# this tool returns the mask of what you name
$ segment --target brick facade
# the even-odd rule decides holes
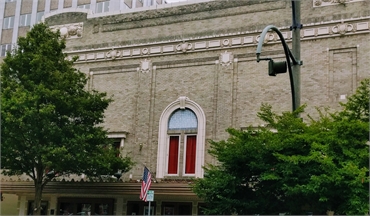
[[[185,181],[195,177],[202,177],[202,171],[192,176],[178,175],[173,176],[167,175],[160,164],[165,161],[166,153],[161,152],[159,146],[167,146],[167,138],[160,137],[168,132],[160,130],[166,122],[162,118],[171,106],[199,107],[198,119],[204,114],[204,150],[196,163],[208,164],[217,162],[207,152],[209,145],[207,140],[218,140],[227,139],[228,135],[225,131],[228,127],[241,128],[263,124],[256,116],[262,103],[270,103],[277,112],[290,111],[292,107],[289,77],[288,73],[272,77],[268,76],[268,65],[266,61],[256,62],[256,49],[260,34],[265,26],[272,24],[279,28],[290,48],[293,37],[289,28],[291,24],[291,2],[283,0],[265,0],[263,1],[215,1],[172,7],[162,6],[155,10],[145,10],[133,13],[110,13],[102,15],[89,14],[73,9],[46,16],[46,21],[53,29],[59,29],[67,39],[66,53],[71,57],[76,55],[80,57],[74,66],[90,77],[87,88],[106,92],[115,100],[106,111],[105,126],[111,134],[120,134],[124,142],[123,153],[130,153],[138,164],[132,170],[122,176],[123,181],[135,181],[141,178],[144,164],[149,168],[158,182],[168,182]],[[369,35],[370,1],[362,1],[356,0],[345,3],[330,3],[326,1],[301,1],[301,22],[304,26],[301,32],[301,104],[307,104],[306,113],[302,115],[304,119],[306,114],[315,115],[315,107],[339,108],[338,102],[345,102],[347,97],[354,93],[359,82],[370,75],[368,68],[370,53]],[[187,201],[192,203],[192,214],[197,214],[198,199],[192,194],[179,190],[180,195],[172,193],[159,183],[156,187],[163,193],[158,196],[156,214],[162,214],[161,205],[166,202],[175,201]],[[285,56],[278,36],[272,32],[267,34],[262,51],[262,57],[272,57],[275,61],[284,60]],[[138,200],[138,194],[121,191],[126,194],[123,198],[114,192],[111,197],[116,197],[115,212],[124,214],[135,205],[129,202]],[[171,185],[171,190],[177,190],[175,186]],[[157,173],[158,169],[163,169],[161,173]],[[197,136],[203,133],[198,130]]]
[[[124,150],[134,154],[138,165],[131,173],[136,178],[140,178],[142,164],[146,165],[155,173],[157,158],[158,133],[159,119],[165,107],[182,95],[199,104],[206,116],[206,139],[218,140],[227,138],[226,128],[230,127],[241,128],[262,123],[255,117],[262,103],[269,103],[278,112],[291,110],[291,93],[288,73],[272,77],[267,76],[267,62],[257,63],[255,54],[259,34],[265,26],[272,23],[280,29],[289,45],[291,46],[290,16],[291,12],[290,1],[229,1],[211,2],[146,11],[139,13],[113,15],[104,17],[91,17],[77,13],[60,14],[47,18],[47,23],[60,29],[70,23],[79,23],[83,30],[81,37],[68,39],[67,54],[81,56],[75,66],[90,76],[89,88],[107,92],[114,100],[106,113],[105,126],[112,132],[122,132],[127,133]],[[310,1],[302,1],[301,10],[301,17],[304,27],[301,31],[301,104],[308,104],[307,112],[315,116],[315,107],[325,107],[338,108],[338,102],[344,102],[346,97],[354,92],[359,81],[370,75],[366,67],[369,56],[369,45],[367,41],[369,34],[369,10],[357,10],[368,8],[370,2],[362,1],[325,7],[314,7]],[[262,50],[262,56],[283,60],[285,56],[277,34],[269,34]],[[212,158],[206,155],[206,163],[213,163]]]

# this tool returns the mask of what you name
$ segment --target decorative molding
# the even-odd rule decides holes
[[[230,15],[232,16],[264,11],[271,11],[279,9],[285,9],[287,2],[281,1],[276,2],[275,0],[264,0],[263,4],[258,1],[212,1],[204,3],[188,4],[176,7],[164,8],[160,8],[161,6],[156,10],[149,10],[144,13],[133,13],[116,16],[120,13],[115,14],[103,20],[102,20],[100,25],[95,26],[93,33],[104,32],[110,32],[129,29],[150,27],[154,26],[188,22],[207,19],[211,19],[223,17]],[[101,18],[95,16],[104,16],[104,14],[93,14],[87,15],[87,19],[96,19]],[[211,8],[214,13],[208,13]],[[218,13],[219,9],[223,11],[222,13]],[[145,22],[140,22],[141,20],[145,20]],[[264,7],[260,5],[266,5]]]
[[[162,47],[164,48],[162,49],[164,53],[167,52],[174,52],[174,46],[172,45],[167,45]]]
[[[335,102],[345,99],[342,95],[349,95],[354,94],[356,90],[358,71],[357,67],[358,62],[357,64],[358,47],[349,47],[345,48],[329,49],[328,52],[329,74],[328,87],[328,96],[330,101]],[[345,77],[341,71],[346,71],[346,75]],[[339,82],[341,85],[334,85]],[[345,80],[345,82],[342,81]]]
[[[224,39],[222,42],[223,46],[229,46],[230,42],[230,40],[228,39]]]
[[[245,44],[255,43],[255,41],[258,41],[256,40],[258,39],[254,40],[254,36],[247,36],[243,38],[244,45]]]
[[[111,131],[113,132],[108,132],[108,133],[107,137],[110,138],[126,138],[127,134],[129,133],[125,131],[117,132],[115,132]]]
[[[234,45],[240,45],[242,40],[241,39],[240,37],[236,38],[232,38],[232,40],[231,44]]]
[[[180,96],[178,99],[180,103],[180,109],[185,109],[186,100],[190,99],[189,98],[185,96]]]
[[[330,33],[329,27],[320,27],[319,29],[318,27],[317,34],[318,35],[325,35]]]
[[[86,60],[90,60],[95,59],[95,53],[90,53],[86,54]]]
[[[190,67],[202,65],[214,65],[215,60],[220,58],[218,57],[202,57],[204,58],[200,58],[192,59],[190,62],[188,59],[184,60],[168,61],[156,62],[155,65],[151,61],[151,68],[152,70],[159,69],[167,69],[183,67]],[[96,67],[90,68],[90,76],[93,73],[94,76],[101,75],[117,73],[127,73],[136,72],[140,71],[140,64],[138,63],[136,64],[127,64],[114,66]]]
[[[113,47],[112,50],[107,52],[106,55],[107,58],[110,58],[114,60],[115,59],[118,57],[120,57],[121,53],[121,51],[115,50]]]
[[[221,40],[211,40],[210,42],[209,40],[208,46],[209,48],[214,47],[220,47],[221,46],[220,41]]]
[[[333,33],[337,33],[341,35],[343,35],[347,33],[348,32],[352,31],[354,28],[352,24],[344,23],[343,22],[333,27],[332,28]]]
[[[315,35],[316,30],[315,28],[312,28],[308,29],[303,29],[303,32],[302,37],[312,37],[316,35],[316,33]]]
[[[147,55],[149,53],[149,49],[147,48],[143,48],[142,50],[142,54],[145,55]]]
[[[269,42],[274,40],[275,38],[275,33],[267,33],[265,36],[264,40],[264,44],[268,43]],[[260,35],[257,35],[255,39],[257,43],[258,43],[260,39]]]
[[[181,43],[176,46],[176,50],[178,51],[182,51],[183,53],[187,52],[187,51],[192,49],[192,44],[187,42],[183,42]]]
[[[231,52],[229,52],[225,51],[225,52],[220,54],[220,60],[219,60],[221,65],[224,66],[229,66],[233,61],[233,56]]]
[[[78,60],[78,61],[82,61],[86,60],[86,54],[80,54]]]
[[[130,56],[131,54],[131,50],[123,50],[122,52],[122,56]]]
[[[156,53],[160,53],[161,51],[161,47],[159,46],[155,47],[151,47],[150,50],[151,55],[152,54]]]
[[[140,55],[141,51],[140,49],[133,49],[132,52],[132,56],[139,55]]]
[[[81,23],[74,23],[61,25],[51,26],[51,30],[55,31],[59,30],[62,37],[66,38],[67,39],[81,38],[82,37],[83,27],[83,22],[79,22]]]
[[[142,73],[146,73],[150,72],[151,64],[151,60],[144,59],[146,60],[142,61],[141,60],[140,69],[140,70]]]
[[[357,23],[357,25],[355,26],[357,26],[356,30],[358,31],[365,30],[369,30],[369,22],[360,22],[362,23]]]
[[[366,1],[364,0],[313,0],[313,6],[316,7],[329,6],[341,4],[351,3],[355,2]]]
[[[194,178],[202,178],[204,174],[204,170],[203,170],[205,154],[204,155],[205,143],[205,133],[206,117],[204,112],[200,105],[185,96],[180,96],[179,98],[168,105],[163,111],[159,120],[158,140],[157,159],[156,178],[161,179],[168,175],[166,170],[167,164],[167,159],[166,153],[168,149],[167,145],[168,139],[167,128],[168,130],[168,120],[173,112],[178,109],[187,108],[193,111],[197,118],[198,122],[197,134],[196,139],[196,147],[197,151],[196,158],[197,163],[196,164]],[[182,178],[183,176],[179,177]]]
[[[67,56],[80,56],[76,63],[95,61],[105,61],[115,59],[140,58],[162,55],[175,55],[181,53],[200,52],[211,49],[214,50],[222,50],[243,47],[252,47],[256,45],[260,39],[260,35],[261,31],[258,32],[255,31],[251,32],[239,32],[232,34],[207,36],[199,38],[192,38],[184,40],[166,41],[143,44],[138,44],[123,46],[117,46],[94,49],[66,51]],[[336,37],[344,35],[369,34],[369,17],[364,17],[362,18],[318,23],[306,24],[304,29],[302,29],[301,38],[302,41],[322,38]],[[266,44],[273,44],[280,43],[276,33],[272,33],[267,34],[264,40]],[[284,38],[288,43],[291,42],[291,33],[289,27],[279,28]]]

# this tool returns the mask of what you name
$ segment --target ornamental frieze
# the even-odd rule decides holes
[[[212,19],[223,17],[226,15],[241,15],[247,13],[253,13],[259,11],[258,7],[252,7],[261,2],[255,1],[241,0],[243,1],[211,1],[206,4],[190,4],[176,7],[166,8],[165,4],[156,6],[159,8],[164,7],[163,11],[159,12],[156,10],[150,10],[145,13],[134,13],[119,17],[112,17],[112,19],[106,19],[99,25],[94,26],[94,31],[91,33],[109,32],[132,29],[179,23],[197,21],[197,20]],[[268,0],[264,0],[264,4],[269,5],[265,9],[271,11],[285,8],[287,3],[283,1]],[[225,13],[210,13],[208,12],[211,7],[215,11],[228,8],[232,9]],[[86,18],[95,18],[99,16],[98,14],[89,14]],[[169,19],[162,19],[163,13],[165,13],[167,17],[172,17]],[[195,17],[194,13],[199,13]],[[144,20],[146,22],[138,22]]]
[[[347,32],[351,32],[354,29],[352,24],[345,23],[341,23],[337,25],[336,24],[333,28],[332,26],[332,31],[333,33],[337,33],[341,35],[343,35],[347,33]]]
[[[313,6],[316,7],[328,6],[341,4],[346,5],[344,4],[350,3],[362,1],[366,1],[364,0],[313,0]]]
[[[120,57],[121,51],[120,51],[113,49],[112,50],[107,52],[106,55],[107,58],[116,59],[114,58]]]
[[[66,52],[69,56],[80,56],[76,63],[90,61],[106,61],[118,59],[137,58],[147,58],[151,56],[179,54],[204,51],[207,50],[219,50],[242,47],[247,47],[256,46],[256,45],[260,39],[260,32],[237,32],[239,33],[232,34],[232,33],[220,35],[207,36],[195,38],[191,38],[184,40],[178,40],[163,42],[159,42],[136,45],[132,45],[116,47],[102,48],[96,49]],[[369,18],[365,17],[357,20],[343,20],[340,22],[332,22],[316,24],[307,24],[301,31],[301,41],[307,40],[332,37],[355,34],[369,34]],[[273,32],[269,32],[264,39],[264,43],[271,44],[279,43],[279,37]],[[291,41],[291,32],[288,27],[279,29],[287,42]],[[147,72],[144,65],[144,68],[139,69],[143,72]],[[72,24],[75,25],[81,25],[82,28],[82,24]]]
[[[71,39],[78,38],[82,37],[83,29],[83,23],[81,22],[79,23],[74,23],[61,25],[51,26],[51,30],[55,31],[59,30],[62,37],[67,39]]]

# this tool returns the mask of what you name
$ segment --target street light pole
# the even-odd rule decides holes
[[[300,29],[302,28],[302,24],[300,24],[300,0],[292,0],[292,17],[293,23],[290,28],[292,31],[292,50],[291,52],[282,34],[276,26],[270,25],[264,28],[260,36],[259,42],[257,46],[257,50],[256,52],[257,58],[257,62],[264,60],[270,60],[269,69],[269,75],[274,76],[279,73],[286,73],[286,66],[284,66],[284,62],[276,63],[270,58],[260,58],[260,56],[265,37],[268,31],[272,30],[276,32],[279,37],[284,49],[284,51],[286,58],[286,64],[288,68],[290,80],[292,99],[292,110],[295,111],[300,105],[300,65],[302,65],[302,61],[300,61]]]
[[[301,59],[300,50],[301,49],[300,42],[300,30],[302,27],[300,16],[300,8],[301,0],[292,0],[292,17],[293,23],[291,27],[292,35],[292,53],[295,58],[299,60]],[[294,107],[297,108],[300,106],[301,87],[300,70],[300,65],[302,64],[293,64],[292,67],[292,72],[294,85],[295,91],[294,89],[295,95],[295,103]]]

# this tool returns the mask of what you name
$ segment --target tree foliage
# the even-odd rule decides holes
[[[347,103],[340,103],[343,108],[344,108],[343,111],[338,114],[338,117],[350,119],[354,119],[363,121],[364,122],[369,122],[369,113],[370,109],[369,107],[370,103],[369,99],[370,91],[370,78],[368,78],[361,81],[360,85],[357,89],[355,94],[348,98],[348,99]]]
[[[294,112],[274,113],[271,106],[263,104],[258,115],[268,126],[255,128],[251,127],[245,130],[229,129],[230,139],[210,142],[211,146],[209,153],[218,159],[218,164],[205,166],[206,176],[202,179],[197,179],[193,187],[194,192],[206,202],[205,214],[276,214],[280,213],[295,214],[304,214],[309,211],[318,214],[326,214],[326,210],[333,211],[337,214],[365,214],[369,209],[369,177],[369,147],[367,143],[369,136],[369,79],[363,81],[355,94],[349,98],[348,103],[341,105],[345,108],[341,112],[333,113],[318,109],[320,116],[317,120],[310,117],[310,122],[303,122],[298,116],[303,113],[305,106],[301,107]]]
[[[39,209],[42,191],[45,185],[57,175],[78,174],[85,174],[91,177],[101,175],[111,174],[120,170],[124,172],[131,168],[132,162],[129,157],[116,157],[118,151],[110,145],[107,136],[107,131],[100,126],[103,121],[105,110],[111,101],[104,93],[85,89],[87,81],[86,75],[73,67],[74,60],[68,60],[63,52],[66,43],[60,36],[60,32],[52,32],[46,24],[37,24],[28,32],[26,37],[20,37],[16,48],[12,53],[8,53],[1,66],[1,157],[2,174],[11,175],[27,174],[35,183],[35,194],[36,214],[39,213]]]

